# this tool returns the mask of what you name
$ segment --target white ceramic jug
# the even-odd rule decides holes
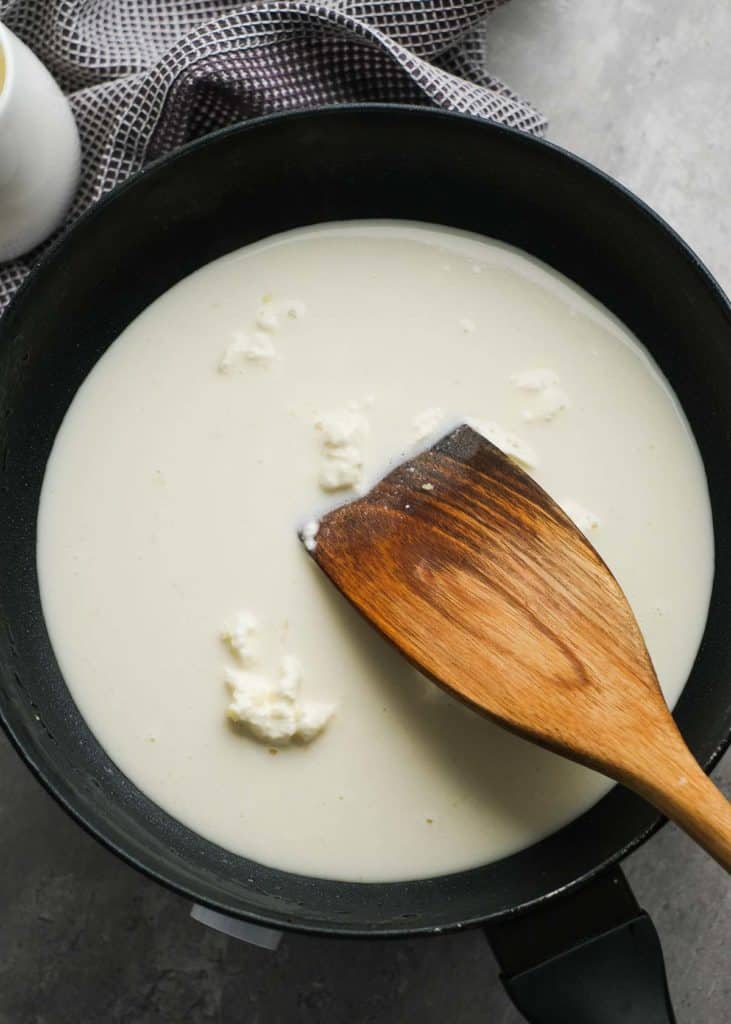
[[[42,241],[58,226],[72,199],[79,177],[80,151],[78,132],[68,103],[48,71],[29,49],[5,25],[0,24],[0,261],[11,259],[26,252]]]

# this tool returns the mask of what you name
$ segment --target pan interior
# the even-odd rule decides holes
[[[576,818],[610,789],[610,780],[515,737],[444,694],[420,675],[340,598],[297,541],[296,526],[328,503],[350,500],[353,488],[324,493],[317,478],[344,468],[321,443],[326,430],[352,430],[362,488],[414,448],[415,422],[444,413],[437,434],[451,421],[493,422],[519,439],[532,477],[571,509],[571,498],[599,518],[585,529],[620,581],[635,611],[668,701],[674,705],[687,679],[705,624],[713,575],[711,514],[701,458],[675,398],[644,350],[599,306],[535,260],[484,238],[429,225],[369,220],[309,227],[278,235],[209,264],[163,295],[126,329],[86,378],[63,422],[46,471],[38,518],[39,582],[47,626],[62,673],[85,720],[120,770],[163,809],[215,843],[273,867],[334,879],[377,882],[424,878],[483,865],[527,847]],[[226,717],[226,676],[248,696],[253,677],[278,681],[285,658],[303,708],[329,706],[333,719],[314,741],[275,746],[234,729]],[[243,613],[254,618],[251,655],[239,656],[217,635],[225,622]],[[266,354],[257,361],[235,359],[242,343]],[[417,525],[419,493],[401,511]],[[537,392],[534,381],[546,376],[559,381]]]

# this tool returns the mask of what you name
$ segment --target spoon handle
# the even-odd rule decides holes
[[[687,747],[673,720],[669,717],[669,726],[650,749],[645,747],[644,770],[635,772],[624,781],[652,803],[708,852],[727,872],[731,873],[731,803],[704,772]]]

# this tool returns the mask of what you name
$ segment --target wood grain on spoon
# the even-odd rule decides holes
[[[635,790],[681,826],[721,864],[731,871],[731,805],[702,771],[685,744],[664,701],[643,637],[622,590],[594,548],[547,493],[499,450],[468,427],[462,425],[429,450],[394,469],[366,495],[323,516],[312,556],[348,599],[421,670],[441,686],[503,726],[543,746],[612,777]]]

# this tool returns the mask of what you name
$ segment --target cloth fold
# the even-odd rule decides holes
[[[486,118],[538,135],[546,128],[542,116],[486,70],[484,58],[484,20],[503,0],[319,0],[272,0],[245,4],[223,0],[0,0],[0,19],[32,48],[53,74],[70,100],[80,131],[83,152],[81,181],[67,224],[104,193],[151,160],[217,128],[266,113],[346,102],[391,102],[429,105]],[[43,247],[21,259],[0,265],[0,311],[5,307]]]

